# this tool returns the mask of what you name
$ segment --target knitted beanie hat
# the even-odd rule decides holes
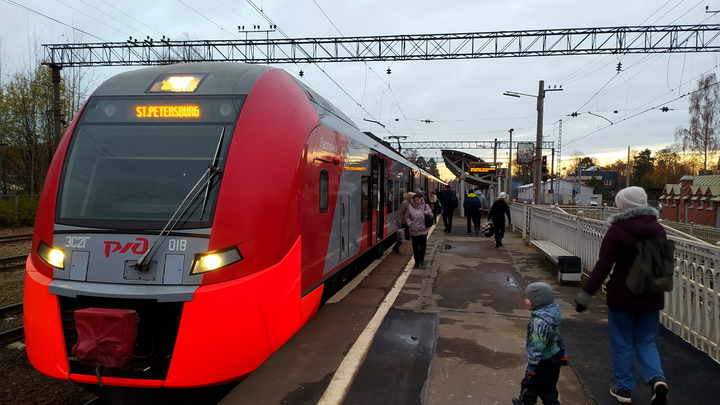
[[[540,282],[535,282],[528,285],[525,291],[528,299],[530,300],[531,306],[533,310],[546,306],[554,302],[555,294],[551,286],[546,283]]]
[[[635,208],[642,207],[647,205],[647,194],[643,188],[635,186],[631,186],[621,190],[615,197],[615,201],[616,205],[620,211],[626,211]]]

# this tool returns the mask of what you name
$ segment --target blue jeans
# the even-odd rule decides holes
[[[610,308],[608,312],[608,325],[611,345],[613,369],[618,388],[623,388],[631,392],[635,389],[635,370],[633,360],[633,349],[639,361],[645,382],[649,384],[657,379],[665,380],[665,376],[661,367],[659,355],[655,341],[658,332],[659,322],[659,311],[650,311],[634,312]]]

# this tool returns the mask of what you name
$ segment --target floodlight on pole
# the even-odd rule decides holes
[[[543,114],[545,93],[548,91],[563,91],[562,87],[563,86],[545,89],[543,79],[539,83],[538,95],[533,95],[510,91],[503,92],[503,95],[514,97],[527,96],[537,98],[537,109],[538,113],[537,122],[537,130],[533,168],[533,175],[534,195],[533,202],[536,204],[540,204],[541,191],[540,187],[541,181],[542,139]]]

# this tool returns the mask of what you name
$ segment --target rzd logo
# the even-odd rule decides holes
[[[110,253],[120,252],[121,253],[127,253],[129,249],[136,254],[141,254],[145,252],[148,248],[148,240],[144,238],[136,238],[137,242],[128,242],[123,246],[120,242],[112,241],[104,241],[105,247],[104,252],[106,257],[109,257]]]

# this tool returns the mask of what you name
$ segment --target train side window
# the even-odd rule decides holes
[[[319,187],[319,207],[320,213],[327,213],[328,209],[329,181],[328,172],[325,168],[320,170]]]
[[[388,180],[387,183],[386,193],[387,195],[386,205],[388,209],[388,213],[390,213],[394,211],[394,181],[392,180]]]
[[[361,181],[361,222],[365,222],[370,221],[371,217],[370,191],[370,176],[362,176]]]

